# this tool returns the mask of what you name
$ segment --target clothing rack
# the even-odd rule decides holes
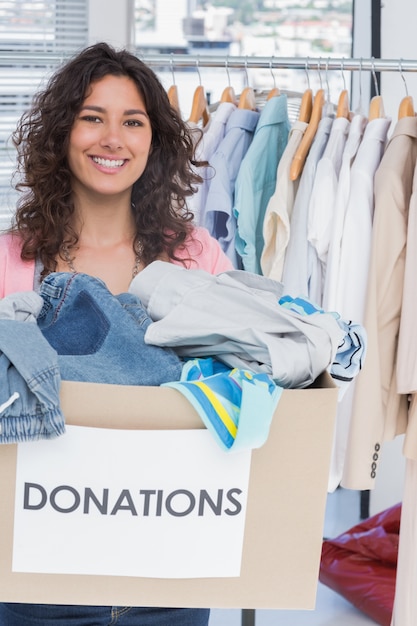
[[[398,71],[417,72],[417,60],[403,59],[348,58],[338,57],[292,57],[236,56],[202,55],[174,54],[160,54],[156,55],[144,54],[137,55],[150,66],[156,66],[166,65],[174,68],[199,67],[197,68],[212,67],[235,69],[257,69],[261,68],[274,69],[327,70],[366,71]]]
[[[394,59],[327,57],[283,57],[211,55],[179,54],[154,54],[142,53],[139,48],[135,53],[142,60],[151,66],[165,66],[175,68],[202,68],[255,69],[265,68],[271,69],[326,70],[366,71],[379,72],[387,71],[396,72],[417,72],[417,59]],[[0,51],[0,64],[49,65],[55,65],[63,62],[68,58],[66,54],[46,53],[8,52]]]

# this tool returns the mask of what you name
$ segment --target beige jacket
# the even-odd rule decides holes
[[[376,174],[374,183],[375,203],[372,237],[372,246],[365,311],[364,325],[368,335],[368,346],[364,367],[356,380],[346,459],[342,486],[353,489],[370,489],[374,486],[382,443],[405,431],[407,426],[408,397],[397,393],[396,370],[396,358],[403,290],[408,214],[413,185],[413,178],[417,157],[417,118],[401,118],[396,124]]]

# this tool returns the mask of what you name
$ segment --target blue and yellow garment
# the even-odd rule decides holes
[[[207,428],[214,436],[223,449],[234,451],[261,447],[267,439],[273,415],[283,389],[276,385],[267,374],[256,374],[249,371],[235,368],[231,369],[211,358],[204,359],[193,359],[185,362],[180,381],[164,383],[164,385],[176,389],[188,399],[196,410]]]

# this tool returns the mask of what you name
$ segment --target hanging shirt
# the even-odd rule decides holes
[[[202,134],[199,128],[193,135],[196,143],[196,152],[195,157],[197,161],[206,161],[210,163],[210,159],[225,135],[227,120],[236,108],[235,104],[228,102],[221,102],[215,112],[212,114],[208,123],[202,130],[203,134],[200,143],[198,140]],[[196,173],[202,176],[203,180],[197,187],[196,193],[187,199],[187,206],[195,215],[195,223],[198,225],[202,224],[201,214],[204,208],[206,202],[207,190],[210,179],[214,174],[211,165],[195,168]],[[188,122],[188,124],[191,129],[199,127]]]
[[[260,259],[264,245],[262,230],[267,205],[275,190],[277,171],[277,167],[288,141],[290,129],[287,106],[287,96],[283,94],[267,100],[260,116],[253,140],[241,164],[236,182],[234,213],[237,220],[237,230],[235,238],[237,252],[242,260],[243,268],[254,273],[261,273]]]
[[[337,287],[340,253],[346,207],[348,203],[349,196],[351,167],[362,139],[367,120],[362,114],[356,114],[352,119],[347,140],[343,154],[336,194],[331,236],[324,283],[323,306],[326,310],[332,311],[336,310],[335,300]],[[336,415],[332,450],[329,473],[328,491],[333,492],[340,484],[342,478],[348,440],[352,398],[354,389],[350,388],[339,396],[339,403]]]
[[[320,120],[315,136],[303,168],[298,189],[295,200],[290,225],[290,236],[284,261],[283,276],[282,280],[285,287],[285,292],[293,296],[303,296],[308,297],[309,289],[309,249],[310,245],[307,238],[308,209],[317,165],[323,153],[328,140],[333,121],[332,117],[326,116]]]
[[[387,135],[391,122],[391,118],[375,118],[367,124],[364,135],[351,170],[351,183],[349,199],[346,209],[340,258],[340,266],[336,304],[336,310],[345,318],[351,318],[358,322],[363,323],[365,299],[368,277],[374,206],[374,176],[379,165],[386,146]]]
[[[290,172],[291,164],[308,124],[301,121],[296,121],[291,129],[288,142],[278,166],[275,191],[268,203],[263,225],[264,246],[261,257],[262,274],[276,280],[281,280],[285,254],[290,235],[290,221],[299,182],[298,177],[294,182],[290,178]]]
[[[391,122],[390,118],[377,118],[368,122],[354,162],[351,169],[351,186],[345,216],[340,255],[340,262],[336,296],[336,310],[343,316],[352,319],[368,328],[364,321],[365,304],[368,281],[372,236],[374,205],[374,178],[386,146],[387,135]],[[357,425],[353,416],[353,404],[359,377],[353,383],[339,403],[337,419],[347,433],[346,439],[340,441],[339,456],[339,467],[343,467],[341,483],[345,487],[345,479],[349,482],[348,473],[356,450],[361,451],[360,442],[352,443],[352,437]],[[366,450],[367,478],[375,473],[381,442],[377,440],[372,442],[372,450]],[[369,487],[352,487],[360,489]],[[359,462],[358,467],[364,467]],[[366,419],[370,421],[368,413]]]
[[[321,306],[323,299],[324,278],[326,270],[328,250],[330,243],[338,179],[341,166],[343,153],[349,131],[350,121],[344,117],[334,119],[326,147],[317,167],[309,206],[307,232],[307,238],[311,246],[312,256],[316,259],[311,264],[312,271],[309,294],[312,300]]]
[[[341,485],[355,489],[369,489],[373,487],[383,438],[384,420],[379,402],[374,402],[381,390],[375,396],[379,375],[379,365],[375,359],[375,334],[378,324],[376,318],[369,324],[370,303],[372,299],[373,317],[378,315],[374,306],[378,308],[375,275],[375,239],[380,228],[382,214],[390,212],[394,180],[400,172],[396,163],[398,156],[397,147],[401,148],[402,140],[394,142],[384,155],[390,119],[378,118],[368,122],[351,171],[351,189],[347,208],[342,242],[339,281],[343,281],[343,287],[339,284],[337,303],[342,315],[347,315],[365,326],[368,332],[368,351],[363,370],[355,382],[351,394],[343,399],[348,433]],[[389,257],[391,253],[385,241],[377,254]],[[390,171],[396,172],[389,183]],[[363,408],[358,411],[358,399]],[[369,383],[364,387],[365,379]],[[385,263],[380,255],[380,262]],[[382,430],[377,424],[382,424]]]
[[[335,297],[337,286],[341,244],[346,208],[348,202],[350,187],[350,173],[353,162],[362,139],[365,128],[368,119],[362,114],[355,114],[351,122],[348,136],[343,153],[334,205],[333,217],[324,283],[323,302],[323,307],[327,310],[336,310]]]
[[[238,172],[242,161],[251,143],[260,116],[260,112],[243,109],[236,109],[229,117],[226,125],[225,136],[211,158],[210,163],[214,175],[208,182],[208,189],[205,207],[202,216],[202,223],[219,243],[221,247],[231,261],[235,268],[240,268],[240,263],[235,248],[236,219],[233,213],[233,208],[235,197],[235,185]]]

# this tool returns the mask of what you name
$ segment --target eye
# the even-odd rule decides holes
[[[127,120],[125,123],[126,126],[133,127],[143,127],[144,125],[144,124],[141,120],[131,119],[132,120]]]
[[[92,123],[100,123],[101,121],[101,120],[98,116],[94,115],[85,115],[80,117],[81,120],[84,121]]]

